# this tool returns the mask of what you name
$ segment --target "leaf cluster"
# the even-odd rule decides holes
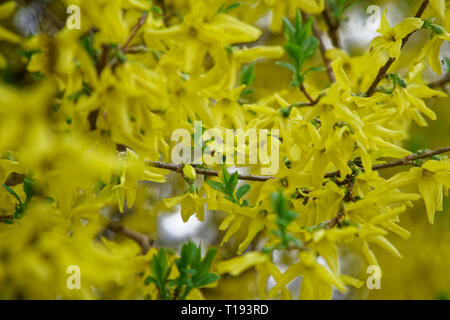
[[[285,196],[281,190],[271,194],[271,200],[273,209],[277,216],[276,222],[278,229],[273,231],[273,234],[281,240],[279,244],[276,246],[267,247],[262,250],[265,252],[270,252],[275,249],[287,249],[293,245],[296,247],[302,247],[302,242],[287,231],[288,227],[298,216],[298,214],[288,208],[288,200]]]
[[[18,200],[18,204],[17,204],[15,209],[15,213],[13,214],[14,220],[20,220],[23,216],[34,194],[33,183],[32,179],[28,178],[25,178],[24,181],[23,186],[23,190],[26,196],[26,198],[24,202],[22,202],[22,201],[18,194],[10,187],[5,184],[2,185],[4,189],[8,191],[12,196]],[[14,222],[11,220],[5,220],[4,223],[8,224],[12,224]]]
[[[222,175],[223,179],[222,182],[214,181],[207,181],[208,185],[214,189],[224,194],[226,199],[243,207],[248,207],[250,204],[247,199],[243,200],[242,197],[250,191],[251,185],[247,184],[240,186],[236,191],[236,187],[239,180],[237,171],[231,175],[227,171],[225,165],[222,168]]]
[[[285,49],[292,61],[292,63],[286,62],[277,62],[277,65],[288,69],[294,74],[293,79],[290,84],[292,88],[302,85],[305,79],[305,77],[308,73],[313,72],[323,71],[324,67],[313,67],[303,72],[303,64],[305,60],[313,56],[319,45],[319,40],[312,35],[313,18],[311,16],[303,25],[302,20],[301,12],[297,11],[295,22],[293,25],[290,20],[284,17],[283,16],[284,28],[284,32],[287,42],[284,46]]]
[[[162,299],[167,300],[184,300],[193,289],[200,288],[215,282],[219,279],[219,275],[209,272],[214,257],[216,253],[216,249],[210,249],[202,259],[200,246],[196,246],[193,242],[189,241],[188,243],[183,244],[179,258],[172,263],[169,262],[168,254],[168,250],[164,248],[160,248],[158,252],[153,258],[150,265],[152,275],[147,277],[145,281],[146,286],[154,282]],[[178,270],[178,276],[174,279],[170,279],[171,272],[174,267]]]

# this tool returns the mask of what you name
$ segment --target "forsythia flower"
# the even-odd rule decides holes
[[[386,16],[387,8],[386,8],[382,16],[380,26],[377,31],[382,35],[373,40],[370,45],[373,50],[378,53],[386,52],[389,57],[396,59],[400,56],[401,47],[403,38],[414,31],[421,28],[424,22],[419,18],[407,18],[398,24],[393,28],[391,28],[388,21]]]

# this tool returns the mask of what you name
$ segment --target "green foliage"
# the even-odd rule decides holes
[[[83,86],[79,91],[75,92],[68,96],[68,99],[73,101],[73,102],[77,103],[78,101],[83,95],[90,96],[92,92],[92,90],[87,83],[83,82]]]
[[[393,87],[388,89],[382,86],[381,85],[378,89],[382,92],[386,94],[392,94],[398,85],[400,87],[405,88],[407,87],[407,83],[397,74],[387,74],[386,77],[386,79],[391,80],[393,84]]]
[[[297,213],[288,209],[288,200],[285,196],[281,190],[271,194],[272,206],[274,211],[278,216],[276,223],[278,227],[278,230],[274,230],[272,233],[280,239],[280,243],[276,246],[267,247],[263,249],[263,252],[270,252],[275,249],[287,249],[292,246],[297,247],[302,247],[302,242],[287,231],[289,225],[293,221],[298,217]]]
[[[440,35],[444,32],[444,28],[438,25],[433,23],[434,18],[426,18],[428,19],[424,19],[424,22],[422,28],[425,29],[431,30],[434,34]]]
[[[208,181],[209,186],[218,191],[225,194],[225,198],[234,203],[236,203],[243,207],[248,207],[250,204],[248,200],[242,200],[242,197],[250,191],[251,185],[248,184],[240,186],[236,192],[235,190],[239,180],[237,170],[234,174],[230,175],[226,168],[223,164],[222,171],[223,175],[223,179],[222,183],[217,181]]]
[[[184,300],[193,289],[204,287],[218,280],[219,276],[213,273],[209,272],[213,260],[216,253],[216,249],[209,249],[205,256],[201,258],[201,247],[190,241],[182,246],[179,259],[175,259],[174,263],[169,263],[168,252],[165,248],[160,248],[158,252],[153,258],[151,262],[151,270],[152,276],[148,276],[145,280],[146,285],[154,283],[158,289],[161,299],[168,300]],[[175,279],[170,279],[171,271],[173,267],[177,267],[178,275]]]
[[[97,66],[97,52],[94,47],[94,37],[92,31],[87,34],[82,36],[79,41],[82,48],[84,48],[90,57],[95,66],[96,64]]]
[[[352,1],[344,0],[328,0],[328,3],[331,10],[331,15],[334,20],[335,23],[339,23],[339,21],[343,19],[343,15],[345,11],[355,4],[356,4],[357,0],[350,0]]]
[[[26,196],[26,198],[24,202],[20,199],[19,195],[10,187],[5,184],[2,185],[4,189],[10,193],[13,197],[17,199],[18,203],[15,212],[13,216],[15,221],[16,220],[20,220],[23,216],[34,194],[33,183],[31,179],[30,178],[24,178],[23,189]],[[9,221],[7,220],[4,222],[8,224],[13,222],[14,221]]]
[[[241,4],[242,3],[237,2],[225,7],[225,4],[224,4],[219,8],[217,12],[220,13],[227,13],[236,8],[240,6]]]
[[[250,88],[254,82],[256,78],[255,72],[254,71],[255,67],[255,63],[254,62],[250,64],[243,67],[240,73],[240,84],[246,86],[242,91],[240,94],[240,98],[238,102],[241,104],[248,103],[248,101],[242,97],[252,94],[255,90],[252,88]]]
[[[302,22],[301,12],[297,11],[295,23],[294,26],[287,18],[283,17],[284,27],[285,25],[284,32],[287,42],[284,46],[293,63],[283,62],[277,62],[277,65],[286,68],[291,71],[294,75],[293,79],[290,85],[293,87],[299,86],[303,84],[306,75],[311,72],[316,72],[326,70],[322,67],[313,67],[305,71],[302,71],[304,61],[313,56],[319,45],[319,41],[316,37],[312,36],[312,29],[313,19],[311,16],[303,25]]]

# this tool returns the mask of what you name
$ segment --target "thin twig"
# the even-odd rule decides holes
[[[304,94],[307,99],[308,99],[309,103],[303,103],[300,105],[305,106],[313,106],[319,103],[319,102],[322,97],[322,95],[319,95],[316,99],[312,99],[312,98],[306,90],[306,89],[302,83],[299,87],[300,91]]]
[[[97,65],[97,73],[99,76],[107,64],[107,62],[111,46],[107,44],[103,44],[102,47],[101,54],[98,60]]]
[[[338,30],[340,26],[339,23],[334,23],[331,18],[327,9],[326,7],[325,9],[322,13],[322,15],[326,24],[328,28],[328,32],[329,34],[334,47],[339,48],[341,48],[340,44],[339,33],[338,35]]]
[[[378,164],[372,166],[372,170],[378,170],[395,167],[400,166],[412,165],[415,160],[429,158],[433,156],[450,152],[450,146],[445,147],[434,150],[429,151],[419,154],[415,153],[401,159],[396,160],[389,162]],[[334,171],[326,174],[324,178],[340,177],[340,171]]]
[[[319,41],[319,47],[323,61],[325,65],[329,80],[332,83],[336,82],[336,79],[333,70],[331,66],[331,62],[326,56],[326,49],[321,32],[319,30],[316,26],[317,25],[313,24],[313,32],[315,36]]]
[[[5,216],[0,216],[0,222],[2,223],[6,223],[6,222],[15,220],[15,219],[14,215],[7,215]]]
[[[392,65],[396,60],[395,58],[390,57],[383,67],[381,67],[376,77],[370,86],[366,94],[367,98],[368,97],[372,96],[375,92],[380,81],[385,78],[387,72]],[[430,0],[425,0],[419,8],[415,16],[416,18],[420,18],[428,5],[429,1]],[[401,48],[403,48],[406,43],[411,35],[417,31],[417,29],[406,36],[402,39],[402,44]]]
[[[144,26],[146,21],[148,17],[148,12],[144,12],[140,17],[137,23],[126,42],[118,48],[119,53],[126,53],[127,49],[137,34],[140,29]],[[114,68],[118,62],[118,58],[114,57],[109,64],[109,68]]]
[[[377,164],[372,166],[372,170],[379,170],[399,166],[403,166],[412,165],[415,160],[423,159],[428,158],[433,156],[450,152],[450,146],[445,147],[434,150],[428,151],[419,154],[415,153],[408,156],[404,158],[381,164]],[[181,171],[182,165],[175,164],[171,164],[158,161],[146,161],[147,165],[152,167],[164,169],[179,172]],[[270,180],[276,177],[270,176],[261,176],[253,175],[239,174],[238,176],[240,180],[263,182]],[[218,176],[219,173],[217,171],[196,167],[194,167],[196,173],[208,176]],[[325,174],[324,178],[340,177],[340,171],[333,171]]]
[[[333,218],[325,223],[325,229],[329,230],[337,225],[341,225],[342,221],[343,216],[344,218],[345,212],[345,211],[343,207],[341,207],[337,215]]]
[[[158,161],[146,161],[146,164],[152,167],[169,170],[174,171],[180,173],[182,172],[182,165],[175,164],[171,164]],[[239,174],[238,177],[240,180],[255,181],[263,182],[274,178],[275,177],[267,176],[249,175],[243,174]],[[197,174],[209,176],[213,176],[217,177],[219,173],[217,171],[196,167],[194,168]]]
[[[428,84],[429,87],[441,87],[450,82],[450,73],[447,73],[444,77]]]
[[[118,223],[114,222],[110,222],[107,228],[114,232],[119,233],[130,239],[134,241],[141,247],[143,255],[144,254],[146,254],[154,245],[154,241],[152,241],[149,237],[145,235],[130,229]]]

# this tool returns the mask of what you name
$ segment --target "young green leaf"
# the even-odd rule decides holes
[[[246,194],[250,191],[251,187],[251,185],[248,184],[240,186],[236,192],[236,196],[239,201],[245,194]]]
[[[213,181],[209,180],[208,182],[207,180],[208,185],[214,189],[220,192],[225,192],[225,186],[221,183],[217,181]]]
[[[245,85],[250,86],[254,83],[256,76],[254,72],[255,65],[254,61],[253,63],[243,67],[241,72],[240,75],[240,81],[241,85]]]

